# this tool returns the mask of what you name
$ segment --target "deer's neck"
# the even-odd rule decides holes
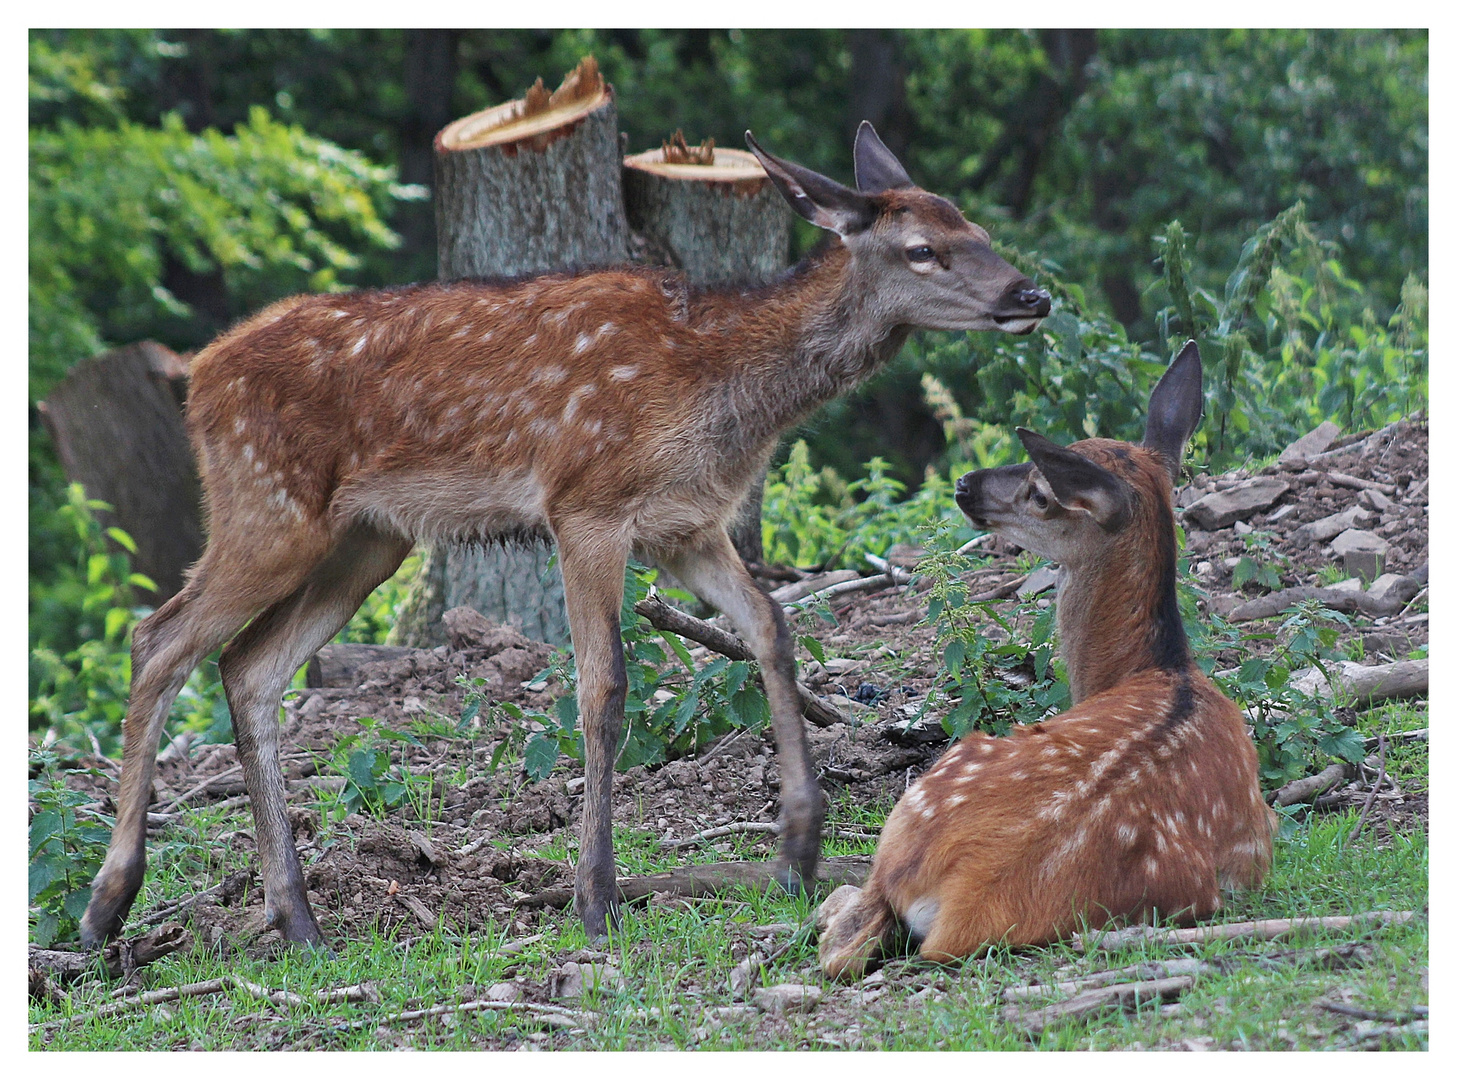
[[[887,316],[873,283],[841,244],[837,243],[802,263],[782,279],[761,289],[703,295],[697,314],[701,332],[723,326],[730,377],[724,381],[726,420],[739,434],[757,443],[774,437],[822,405],[864,381],[899,352],[910,330]]]
[[[1084,561],[1070,561],[1063,563],[1057,601],[1059,632],[1073,703],[1110,688],[1135,673],[1155,668],[1171,671],[1186,670],[1192,660],[1178,605],[1176,587],[1176,545],[1169,507],[1141,507],[1135,523],[1115,541],[1114,550]]]

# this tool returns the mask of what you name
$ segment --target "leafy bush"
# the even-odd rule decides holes
[[[1033,722],[1065,709],[1070,701],[1061,662],[1054,659],[1055,608],[1038,609],[1033,603],[1019,604],[1009,619],[993,603],[971,601],[963,578],[973,564],[947,541],[948,530],[942,529],[930,539],[927,556],[916,569],[929,582],[926,622],[937,629],[935,651],[940,657],[936,680],[920,711],[953,701],[940,723],[953,741],[974,729],[1004,736],[1014,724]],[[1018,626],[1030,618],[1031,628],[1025,635]]]
[[[155,588],[149,578],[131,571],[128,553],[136,551],[134,542],[121,528],[103,528],[93,512],[111,509],[105,502],[87,498],[81,485],[72,483],[67,489],[67,501],[56,514],[67,525],[75,541],[76,561],[56,585],[51,601],[67,604],[77,612],[81,642],[62,654],[44,644],[31,649],[30,728],[48,728],[52,739],[81,740],[79,745],[86,746],[92,737],[115,746],[125,714],[130,674],[130,634],[135,621],[145,609],[136,607],[135,588]],[[110,538],[121,550],[113,550],[106,542]]]
[[[29,822],[29,854],[28,893],[30,940],[43,947],[77,937],[79,922],[91,895],[90,884],[102,863],[114,820],[101,814],[92,814],[92,821],[78,820],[78,809],[91,800],[89,796],[66,787],[65,776],[83,770],[60,770],[56,754],[42,751],[31,754],[31,772],[37,775],[29,783],[30,799],[35,808]]]
[[[1323,755],[1355,763],[1365,758],[1363,737],[1339,717],[1334,702],[1326,697],[1305,695],[1289,682],[1293,671],[1313,667],[1325,673],[1328,661],[1346,658],[1336,645],[1338,626],[1350,626],[1348,617],[1325,608],[1317,601],[1301,601],[1288,610],[1280,627],[1275,633],[1246,633],[1215,614],[1190,628],[1196,654],[1207,671],[1213,668],[1215,655],[1229,649],[1242,659],[1238,668],[1217,678],[1223,690],[1243,708],[1252,726],[1263,782],[1270,789],[1310,773]],[[1258,641],[1274,641],[1277,645],[1270,657],[1251,656],[1251,645]]]

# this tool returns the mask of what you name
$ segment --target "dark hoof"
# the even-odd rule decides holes
[[[780,862],[773,870],[773,880],[778,885],[788,894],[792,896],[798,896],[807,890],[805,878],[800,870]],[[809,880],[811,888],[813,881],[812,875]]]
[[[136,891],[123,902],[108,901],[104,889],[94,891],[80,924],[80,940],[83,948],[90,950],[100,948],[120,935]]]

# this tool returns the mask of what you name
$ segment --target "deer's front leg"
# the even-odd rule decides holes
[[[719,530],[692,547],[663,560],[665,567],[691,590],[724,613],[745,638],[759,662],[771,710],[780,770],[780,883],[791,889],[813,880],[820,850],[823,803],[808,745],[796,685],[792,638],[780,607],[759,589],[733,548],[726,531]]]
[[[580,531],[557,533],[567,611],[578,676],[577,698],[583,735],[586,779],[574,900],[589,937],[595,942],[605,939],[610,921],[616,919],[617,891],[612,836],[612,787],[614,766],[623,723],[627,678],[619,623],[628,545],[609,534]]]

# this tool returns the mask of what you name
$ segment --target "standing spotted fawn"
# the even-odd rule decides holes
[[[832,977],[856,977],[904,932],[928,960],[945,961],[970,955],[992,944],[1042,944],[1117,918],[1205,918],[1221,905],[1221,891],[1258,886],[1269,868],[1276,817],[1260,798],[1256,753],[1240,710],[1194,665],[1174,592],[1177,558],[1170,486],[1202,410],[1202,369],[1197,347],[1189,342],[1152,392],[1143,446],[1092,438],[1063,448],[1026,429],[1017,429],[1032,463],[969,472],[956,483],[956,503],[972,522],[1061,564],[1058,623],[1074,707],[1000,738],[973,732],[956,744],[906,792],[887,820],[865,888],[844,886],[826,899],[819,912],[821,966]]]
[[[220,666],[254,818],[268,923],[291,942],[321,944],[287,819],[278,745],[280,696],[299,667],[336,632],[418,541],[494,541],[548,535],[557,545],[579,678],[586,784],[575,892],[577,908],[592,938],[605,935],[617,901],[610,814],[613,764],[624,716],[626,677],[618,620],[628,555],[651,558],[724,614],[744,633],[762,669],[781,764],[779,881],[792,888],[816,871],[823,808],[800,717],[791,639],[780,609],[754,584],[725,531],[783,430],[871,375],[897,354],[912,327],[1030,333],[1049,310],[1049,296],[992,251],[988,235],[945,199],[918,188],[866,123],[855,142],[854,190],[749,144],[792,208],[836,237],[780,280],[762,288],[697,291],[670,269],[626,268],[504,282],[468,281],[282,300],[218,338],[192,362],[188,423],[205,490],[210,539],[183,589],[136,628],[117,822],[82,923],[82,941],[92,946],[118,933],[144,878],[146,821],[156,750],[171,705],[196,664],[226,642]]]

